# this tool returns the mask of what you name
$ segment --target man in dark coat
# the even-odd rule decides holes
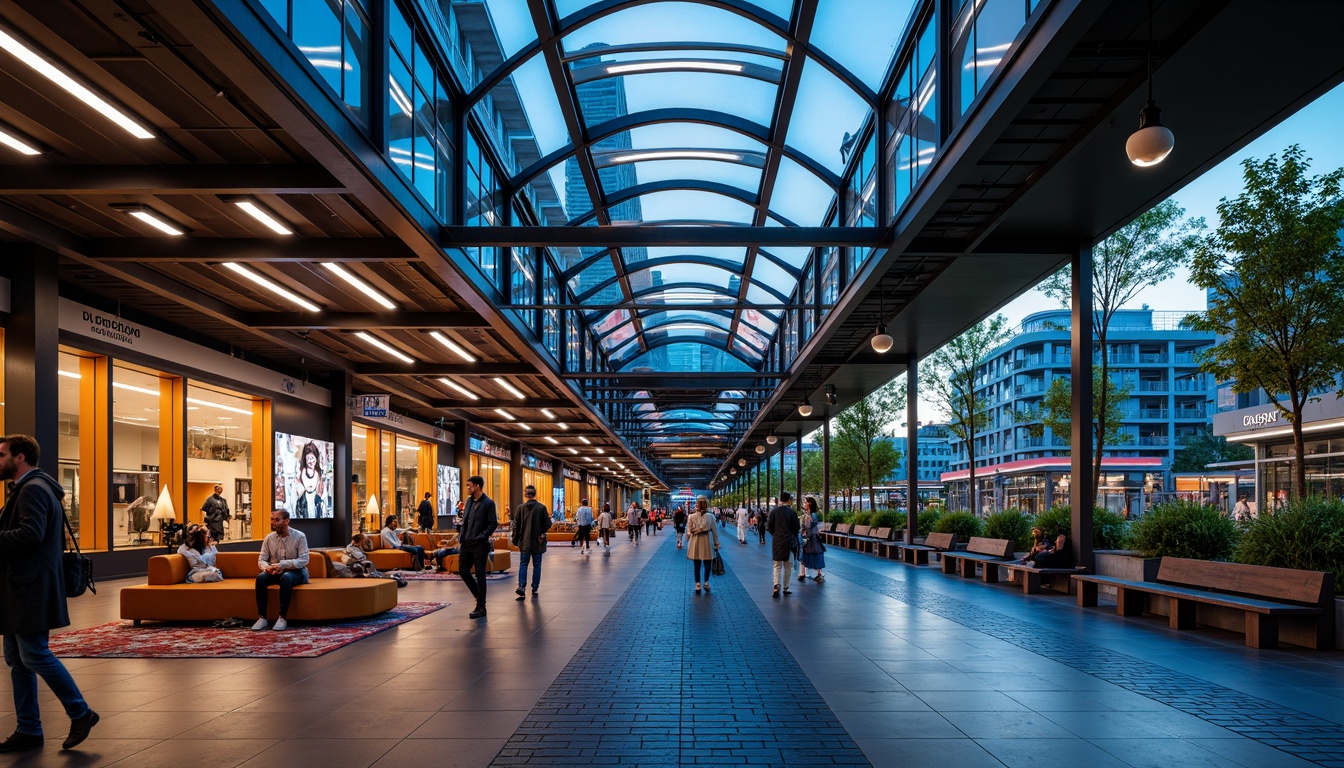
[[[89,707],[65,666],[49,651],[49,630],[69,626],[62,563],[64,524],[63,489],[55,479],[38,468],[40,450],[34,438],[23,434],[0,438],[0,481],[10,481],[7,500],[0,514],[0,575],[0,625],[5,663],[10,667],[17,722],[16,731],[0,744],[0,753],[42,748],[44,741],[38,698],[37,678],[39,674],[61,703],[73,723],[62,749],[70,749],[84,741],[100,716]]]
[[[205,523],[212,537],[217,541],[223,541],[225,537],[225,523],[232,518],[227,501],[222,495],[223,485],[216,484],[212,495],[206,499],[201,508]]]
[[[537,492],[535,486],[529,485],[524,488],[525,503],[516,509],[511,525],[511,543],[518,548],[520,555],[520,562],[518,574],[518,585],[515,591],[518,600],[524,600],[530,563],[532,567],[531,593],[534,598],[538,596],[541,573],[542,557],[546,550],[546,533],[551,526],[551,517],[545,506],[536,500]]]
[[[779,496],[780,504],[771,511],[767,524],[772,536],[773,582],[773,598],[779,598],[782,584],[784,594],[790,594],[791,558],[795,555],[800,527],[799,517],[790,504],[792,497],[788,491],[781,491]]]
[[[427,492],[417,508],[417,523],[421,529],[421,532],[427,534],[431,532],[434,526],[435,518],[431,497],[432,494]]]
[[[476,619],[486,617],[486,575],[490,564],[491,538],[498,525],[498,519],[495,502],[483,493],[484,479],[480,476],[472,476],[466,481],[468,498],[464,501],[459,529],[459,574],[476,600],[476,608],[469,614],[469,618]]]

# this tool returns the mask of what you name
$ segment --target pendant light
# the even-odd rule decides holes
[[[1141,110],[1139,129],[1130,136],[1126,143],[1126,152],[1132,164],[1141,167],[1148,167],[1162,162],[1174,148],[1174,134],[1160,122],[1160,111],[1153,98],[1152,89],[1153,3],[1149,1],[1147,60],[1148,97],[1145,107]]]
[[[811,416],[814,410],[812,405],[804,399],[799,405],[797,410],[800,415],[805,418]]]
[[[891,349],[894,343],[893,337],[886,332],[886,327],[884,322],[885,314],[884,297],[881,292],[882,288],[880,282],[878,286],[879,298],[879,321],[877,325],[875,333],[870,340],[871,346],[876,353],[886,353]]]

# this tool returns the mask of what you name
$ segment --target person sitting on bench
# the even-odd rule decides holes
[[[1050,548],[1029,555],[1023,560],[1024,564],[1030,564],[1037,568],[1066,568],[1072,566],[1072,562],[1069,541],[1066,533],[1061,532],[1057,537]]]

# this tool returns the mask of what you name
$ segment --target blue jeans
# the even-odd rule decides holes
[[[39,736],[43,734],[38,699],[37,677],[40,675],[63,705],[67,715],[73,720],[85,716],[90,710],[72,677],[62,663],[49,649],[49,633],[32,634],[8,634],[3,637],[3,653],[5,661],[10,668],[18,732]]]
[[[260,573],[256,578],[255,587],[258,616],[264,619],[267,615],[268,586],[275,584],[279,584],[279,618],[286,618],[293,587],[308,582],[303,571],[290,570],[276,574]]]
[[[406,552],[412,555],[413,559],[413,569],[420,570],[424,568],[425,564],[425,551],[423,547],[415,545],[406,545],[404,544],[399,547],[400,551]]]
[[[541,578],[542,552],[535,552],[531,553],[520,553],[520,564],[518,574],[518,586],[520,590],[527,585],[527,580],[530,561],[535,566],[532,572],[531,588],[534,591],[538,590]]]

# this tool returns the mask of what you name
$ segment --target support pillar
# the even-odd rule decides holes
[[[912,352],[908,362],[906,387],[907,409],[906,417],[907,435],[907,515],[905,541],[912,544],[918,528],[917,518],[919,502],[918,495],[918,366],[916,355]]]
[[[465,421],[459,421],[454,426],[455,453],[454,453],[455,463],[459,470],[460,480],[457,490],[457,498],[464,501],[467,497],[465,487],[466,481],[472,474],[470,470],[470,423]],[[455,530],[458,511],[450,508],[449,512],[450,518],[450,530]]]
[[[513,509],[523,502],[523,488],[525,484],[523,477],[523,443],[514,441],[510,445],[509,498],[507,504],[500,504],[497,512],[502,525],[507,516],[511,525]]]
[[[764,506],[770,507],[772,492],[771,488],[772,476],[771,458],[767,458],[764,471],[766,484],[765,493]]]
[[[5,432],[11,434],[28,434],[35,438],[40,450],[38,466],[53,477],[58,477],[59,307],[58,258],[56,253],[35,245],[24,245],[6,249],[11,289],[11,313],[5,332]]]
[[[334,372],[330,378],[331,400],[329,424],[329,434],[334,446],[333,452],[334,472],[332,494],[333,517],[330,522],[330,545],[339,546],[348,542],[355,529],[353,521],[352,484],[352,421],[350,403],[352,395],[353,376],[348,372]]]
[[[823,484],[822,493],[823,497],[822,508],[822,518],[824,522],[829,517],[831,495],[829,469],[830,459],[830,444],[831,440],[830,427],[831,420],[829,415],[823,422],[823,442],[822,449],[823,475],[822,480]]]
[[[802,474],[803,454],[803,449],[802,445],[803,433],[801,427],[797,434],[795,445],[796,452],[795,473],[795,509],[801,509],[801,502],[803,494]]]
[[[1090,242],[1080,242],[1072,258],[1071,357],[1072,396],[1071,473],[1070,483],[1071,537],[1077,565],[1090,569],[1094,567],[1092,547],[1093,510],[1095,505],[1093,481],[1093,402],[1092,369],[1093,325],[1093,256]]]

